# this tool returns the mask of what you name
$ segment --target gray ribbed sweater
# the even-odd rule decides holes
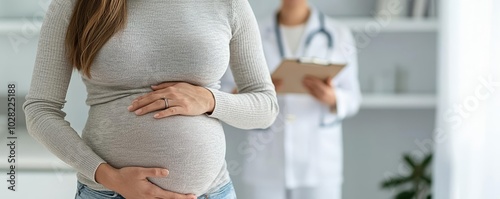
[[[66,114],[61,110],[64,104],[72,68],[65,56],[64,40],[67,27],[76,0],[52,0],[40,33],[39,45],[30,90],[23,105],[29,133],[58,157],[77,170],[78,180],[96,190],[108,190],[94,180],[95,171],[99,164],[106,162],[117,168],[132,166],[168,168],[171,174],[165,178],[150,178],[152,182],[163,188],[174,192],[200,194],[212,191],[229,181],[225,160],[225,140],[220,121],[244,129],[268,127],[274,120],[278,112],[276,96],[266,64],[256,21],[247,0],[166,0],[128,1],[128,19],[126,28],[112,37],[99,53],[91,69],[91,79],[81,76],[89,93],[86,102],[90,107],[89,116],[81,138],[64,118]],[[166,81],[182,81],[208,88],[215,96],[215,109],[211,115],[187,116],[174,116],[162,119],[153,119],[153,113],[142,116],[129,112],[127,108],[135,97],[151,92],[150,85]],[[240,94],[230,94],[219,91],[219,80],[229,65],[231,66]]]

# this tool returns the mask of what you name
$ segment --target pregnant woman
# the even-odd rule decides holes
[[[243,129],[266,128],[272,124],[278,112],[276,96],[266,64],[256,21],[247,0],[52,0],[41,30],[38,50],[30,90],[23,105],[29,133],[58,157],[77,171],[78,186],[76,198],[88,199],[113,198],[143,199],[188,198],[209,198],[226,199],[236,198],[226,166],[225,157],[225,140],[221,122]],[[88,96],[86,102],[90,107],[86,124],[81,138],[64,118],[65,114],[62,110],[73,68],[78,70],[87,89]],[[230,64],[240,94],[230,94],[219,91],[220,79]]]

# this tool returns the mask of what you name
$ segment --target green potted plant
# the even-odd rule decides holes
[[[384,180],[381,184],[382,189],[388,189],[397,188],[401,191],[395,195],[394,199],[431,199],[431,194],[430,190],[432,182],[430,172],[428,172],[430,163],[432,159],[432,154],[426,155],[421,162],[417,163],[415,159],[408,154],[404,154],[404,161],[411,169],[411,173],[407,175],[401,175]],[[408,190],[408,185],[410,185]]]

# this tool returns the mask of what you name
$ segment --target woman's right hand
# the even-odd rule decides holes
[[[108,164],[104,163],[97,168],[95,176],[95,180],[107,188],[116,192],[128,199],[196,199],[196,196],[192,194],[180,194],[164,190],[147,180],[147,177],[166,177],[168,174],[168,170],[160,168],[125,167],[117,170]]]

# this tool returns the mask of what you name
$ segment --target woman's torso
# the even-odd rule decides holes
[[[162,119],[153,119],[153,113],[140,116],[126,110],[133,99],[151,91],[150,85],[168,81],[182,81],[201,86],[218,88],[220,78],[226,70],[229,60],[229,45],[231,37],[231,29],[229,24],[230,1],[190,1],[180,0],[172,1],[154,0],[142,1],[130,0],[128,4],[128,16],[126,28],[110,39],[98,54],[91,69],[92,80],[82,76],[88,92],[87,104],[91,106],[88,119],[82,137],[93,150],[106,161],[117,168],[132,166],[168,168],[170,172],[168,177],[161,179],[149,179],[154,183],[165,189],[182,193],[201,194],[218,185],[215,181],[225,175],[225,142],[222,126],[218,120],[205,115],[193,116],[173,116]]]

